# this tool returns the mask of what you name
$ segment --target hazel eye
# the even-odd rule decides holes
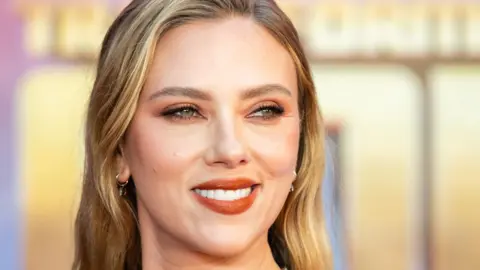
[[[262,105],[249,115],[249,118],[262,118],[263,120],[267,120],[279,117],[279,116],[283,115],[285,109],[280,106],[276,105]]]
[[[162,112],[162,116],[169,118],[173,120],[187,120],[198,117],[201,117],[200,113],[199,113],[197,108],[191,105],[187,105],[185,106],[184,106],[168,109],[166,111]]]
[[[179,117],[186,118],[190,118],[195,116],[196,115],[196,111],[190,108],[184,108],[174,113],[174,115]]]

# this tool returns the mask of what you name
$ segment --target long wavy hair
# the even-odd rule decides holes
[[[321,189],[324,167],[324,128],[310,69],[296,30],[291,22],[273,0],[134,0],[123,10],[110,27],[104,39],[98,62],[96,76],[88,106],[85,142],[85,164],[82,195],[75,225],[75,255],[73,270],[141,270],[141,250],[134,185],[129,185],[128,197],[119,196],[115,180],[116,158],[119,153],[119,146],[136,110],[137,102],[151,64],[158,40],[169,30],[194,21],[222,19],[234,16],[248,17],[265,28],[290,54],[296,66],[301,120],[301,130],[295,189],[288,198],[280,214],[269,231],[269,242],[276,261],[280,266],[298,270],[331,270],[331,254],[325,230],[325,220],[322,212]]]

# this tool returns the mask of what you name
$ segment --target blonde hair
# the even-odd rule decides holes
[[[283,209],[269,232],[269,242],[277,261],[290,269],[305,270],[331,270],[331,256],[325,229],[321,200],[321,185],[324,168],[324,129],[310,70],[294,26],[273,0],[134,0],[122,12],[113,23],[105,36],[98,62],[96,78],[89,102],[86,127],[86,156],[82,195],[75,226],[76,240],[76,251],[73,269],[82,270],[99,270],[141,269],[140,235],[136,219],[136,194],[131,184],[127,198],[119,197],[115,179],[116,159],[123,136],[135,112],[138,99],[151,64],[157,42],[165,33],[173,28],[199,20],[221,19],[236,16],[242,16],[250,18],[262,26],[289,52],[295,63],[299,88],[299,106],[302,119],[295,191],[289,196]]]

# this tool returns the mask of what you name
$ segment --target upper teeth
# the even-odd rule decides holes
[[[195,192],[203,197],[211,199],[227,201],[231,201],[240,199],[249,196],[252,190],[252,188],[244,188],[246,189],[230,190],[204,190],[196,189],[194,190]]]

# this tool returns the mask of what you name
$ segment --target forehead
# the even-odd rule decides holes
[[[267,30],[250,19],[244,18],[230,18],[222,20],[199,21],[178,27],[168,32],[159,40],[150,72],[147,79],[146,89],[153,88],[157,89],[172,86],[179,86],[196,87],[204,89],[239,89],[267,83],[283,85],[296,93],[296,75],[294,63],[286,49],[281,46]]]

